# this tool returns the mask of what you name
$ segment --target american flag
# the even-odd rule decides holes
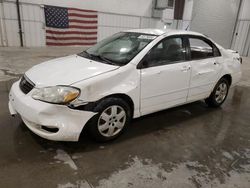
[[[97,12],[92,10],[86,10],[75,8],[67,8],[51,6],[45,6],[44,11],[45,9],[46,32],[46,44],[49,46],[61,46],[84,45],[94,45],[97,41],[97,25],[98,19]]]

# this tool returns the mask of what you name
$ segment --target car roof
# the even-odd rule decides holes
[[[149,28],[145,29],[136,29],[125,31],[128,32],[141,33],[146,34],[150,34],[159,36],[164,34],[171,35],[182,35],[187,34],[185,35],[190,35],[205,36],[202,34],[197,32],[182,30],[166,29],[154,29]]]

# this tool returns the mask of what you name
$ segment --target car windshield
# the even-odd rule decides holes
[[[145,34],[139,33],[125,32],[121,32],[114,35],[108,38],[103,40],[92,47],[81,53],[79,55],[87,58],[96,60],[101,62],[115,65],[120,66],[127,64],[129,62],[144,48],[153,40],[157,37],[154,35]]]

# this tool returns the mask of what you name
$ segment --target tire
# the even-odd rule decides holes
[[[92,138],[100,142],[104,142],[112,140],[116,138],[123,133],[127,126],[130,122],[132,117],[131,109],[129,105],[123,100],[119,98],[108,98],[101,100],[94,108],[94,112],[98,112],[98,114],[93,117],[88,124],[88,131]]]
[[[209,97],[210,98],[205,99],[206,104],[210,107],[219,107],[223,104],[227,97],[230,86],[228,80],[224,78],[221,78],[216,85],[213,91]]]

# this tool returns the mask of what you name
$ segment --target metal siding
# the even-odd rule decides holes
[[[241,26],[240,22],[238,20],[236,27],[236,31],[234,35],[232,46],[231,48],[237,51],[239,51],[235,49],[238,49],[239,42],[238,38],[239,40],[238,33],[239,29]]]
[[[237,51],[243,56],[249,56],[250,38],[250,20],[239,20],[237,23],[236,31],[234,37],[233,43],[231,48]]]
[[[250,56],[250,52],[249,54],[250,48],[250,23],[248,20],[248,28],[246,41],[244,46],[244,50],[242,55],[245,56]]]
[[[193,11],[193,19],[191,23],[191,30],[197,31],[205,34],[209,36],[226,48],[230,48],[231,42],[233,35],[233,31],[239,7],[240,0],[208,0],[210,1],[204,0],[194,0]]]
[[[2,1],[0,0],[0,46],[3,46],[3,41],[4,39],[3,38],[4,36],[3,31],[4,33],[3,29],[3,25],[2,12],[3,8],[2,10]]]
[[[164,23],[159,19],[150,18],[146,17],[141,17],[141,21],[140,28],[162,28],[164,27]]]
[[[131,29],[152,27],[157,28],[163,28],[163,23],[158,19],[154,19],[146,17],[135,16],[119,14],[102,12],[98,12],[98,41],[99,41],[117,32]],[[45,24],[43,8],[39,5],[35,4],[21,2],[20,4],[23,35],[24,45],[27,47],[41,46],[45,46],[46,43],[45,38]],[[7,46],[20,46],[20,41],[18,33],[18,26],[16,8],[15,2],[5,2],[4,5],[5,15],[4,20],[6,24],[6,30],[8,42]]]
[[[249,22],[247,21],[243,21],[243,25],[241,35],[241,37],[239,49],[240,54],[244,55],[243,53],[245,44],[246,42],[248,32],[249,26]]]
[[[16,20],[5,20],[6,32],[8,41],[7,39],[7,42],[8,46],[20,46],[20,41],[18,33],[18,21]]]
[[[4,13],[4,19],[17,19],[17,14],[16,7],[15,3],[11,3],[5,2],[3,3]]]
[[[1,27],[1,23],[0,25],[0,46],[3,46],[2,37],[2,32],[1,31],[2,31]]]
[[[43,10],[41,6],[37,5],[26,4],[22,4],[21,7],[22,12],[21,16],[22,20],[24,37],[24,42],[25,46],[30,47],[45,46],[45,38],[44,21]]]
[[[136,16],[123,15],[108,13],[98,12],[98,41],[99,41],[115,33],[122,31],[131,29],[140,28],[140,17]]]
[[[10,3],[4,2],[3,5],[3,21],[5,25],[5,28],[4,28],[6,32],[7,42],[7,46],[19,46],[20,44],[20,42],[18,34],[18,28],[17,15],[16,6],[14,3]]]
[[[26,4],[20,3],[20,8],[23,36],[24,46],[29,47],[41,46],[45,46],[45,38],[44,21],[43,10],[41,6],[40,5]],[[18,31],[19,31],[17,17],[16,5],[15,2],[5,2],[3,3],[4,13],[4,17],[3,19],[5,23],[5,27],[7,38],[7,46],[20,46],[20,41]]]
[[[150,26],[150,18],[142,17],[141,19],[140,28],[149,28]]]

